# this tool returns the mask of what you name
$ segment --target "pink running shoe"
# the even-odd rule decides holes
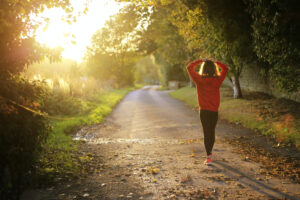
[[[209,155],[208,155],[206,160],[204,162],[205,165],[212,165],[212,154],[211,154]]]

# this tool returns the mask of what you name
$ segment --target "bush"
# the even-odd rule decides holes
[[[44,101],[44,103],[43,110],[47,112],[48,114],[53,115],[76,115],[82,113],[84,110],[84,105],[81,99],[70,96],[61,92],[52,92]]]
[[[18,199],[23,190],[30,182],[32,174],[34,170],[33,165],[38,157],[42,142],[46,139],[49,128],[47,121],[39,114],[32,112],[31,108],[37,109],[39,106],[38,100],[45,94],[42,82],[30,82],[24,78],[11,76],[10,78],[6,79],[4,78],[0,79],[0,85],[6,85],[6,87],[0,87],[0,134],[0,187],[0,199]]]

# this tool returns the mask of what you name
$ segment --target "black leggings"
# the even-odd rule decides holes
[[[218,112],[211,111],[207,110],[200,110],[200,119],[202,124],[204,136],[204,142],[207,155],[210,155],[212,151],[214,145],[215,139],[215,128],[217,123],[218,117]]]

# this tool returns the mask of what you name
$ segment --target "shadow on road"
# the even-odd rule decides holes
[[[253,179],[253,178],[237,169],[230,166],[221,161],[214,161],[214,164],[215,165],[211,166],[221,170],[227,169],[226,170],[225,174],[232,178],[234,178],[238,180],[238,182],[239,182],[258,192],[267,196],[273,199],[278,199],[280,196],[281,198],[283,197],[287,199],[294,199],[296,200],[296,198],[289,195],[280,191],[276,190],[265,184],[259,181]]]

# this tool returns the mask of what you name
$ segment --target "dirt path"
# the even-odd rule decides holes
[[[237,149],[224,139],[238,132],[230,124],[219,121],[216,131],[217,136],[214,151],[214,165],[209,167],[202,164],[205,156],[205,151],[203,143],[203,136],[197,111],[193,111],[182,103],[169,97],[167,91],[158,91],[151,87],[134,91],[127,95],[102,125],[81,130],[81,134],[86,135],[87,141],[83,146],[83,151],[93,159],[90,167],[93,172],[85,178],[44,190],[39,190],[34,197],[28,193],[23,199],[49,199],[286,199],[300,199],[299,193],[300,189],[299,184],[293,183],[287,179],[281,179],[270,176],[267,177],[261,173],[261,165],[251,161],[245,155],[236,153]]]

